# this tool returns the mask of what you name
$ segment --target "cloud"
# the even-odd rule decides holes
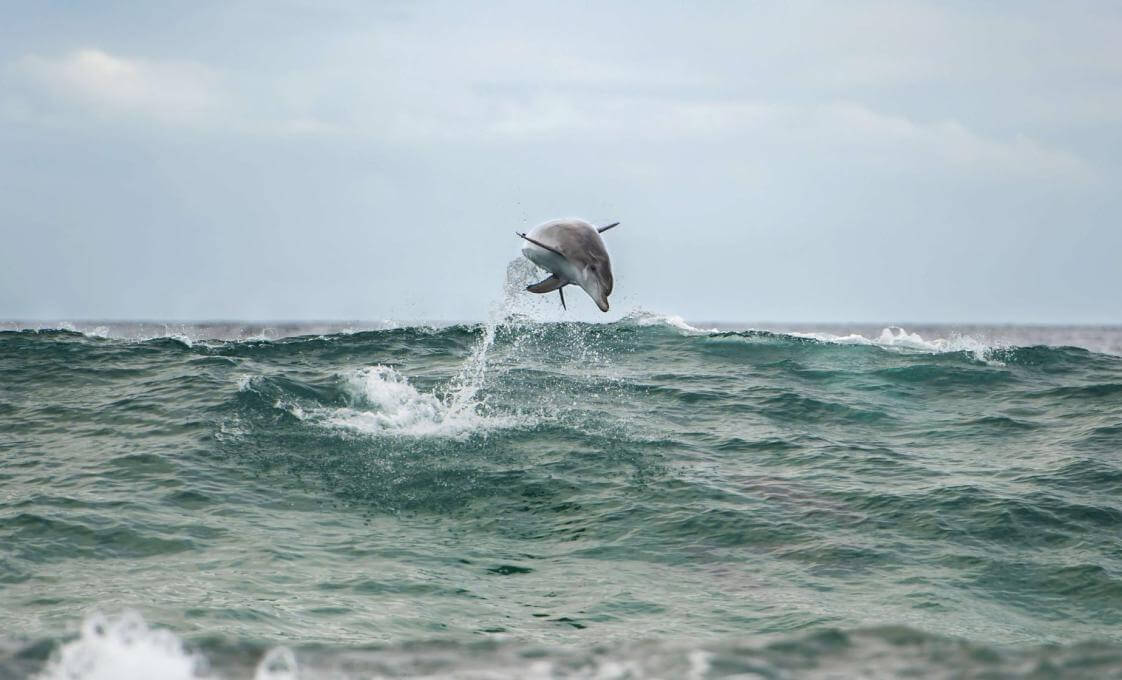
[[[49,58],[33,55],[26,56],[15,63],[14,69],[27,85],[28,97],[36,101],[40,108],[56,109],[58,104],[77,107],[86,113],[150,117],[167,123],[198,123],[212,120],[226,111],[230,104],[219,77],[214,71],[196,62],[134,59],[113,55],[98,49],[79,49],[58,58]]]
[[[197,61],[132,58],[89,47],[56,57],[25,56],[13,64],[23,91],[0,96],[0,115],[27,119],[78,118],[149,119],[163,124],[222,128],[248,135],[348,138],[390,144],[497,144],[580,139],[636,144],[713,141],[756,148],[785,144],[792,154],[849,154],[859,162],[881,161],[903,168],[926,164],[1000,176],[1086,180],[1095,173],[1080,156],[1022,134],[997,139],[980,134],[974,120],[945,117],[933,122],[879,112],[876,92],[854,90],[859,101],[832,99],[832,88],[819,84],[814,97],[790,87],[791,76],[764,78],[753,71],[760,59],[747,60],[747,75],[730,74],[731,65],[746,62],[721,52],[699,64],[668,60],[641,61],[610,52],[539,47],[515,31],[479,47],[476,34],[454,27],[442,33],[442,41],[422,40],[420,28],[395,25],[373,48],[355,46],[344,67],[336,59],[283,66],[271,72],[241,72],[241,81]],[[772,53],[795,74],[816,64],[828,82],[884,82],[926,71],[909,46],[912,40],[924,45],[943,38],[949,22],[940,15],[913,11],[891,13],[910,39],[888,37],[875,48],[841,50],[840,37],[799,57]],[[867,29],[876,14],[850,18]],[[854,29],[843,36],[848,42],[869,32]],[[902,71],[884,70],[894,54]],[[471,56],[451,60],[451,53]]]
[[[560,89],[523,93],[461,93],[452,98],[446,94],[439,107],[400,112],[387,124],[363,129],[358,132],[406,142],[485,140],[491,142],[518,142],[579,138],[584,141],[609,139],[627,141],[711,139],[758,128],[779,113],[779,108],[767,102],[706,100],[682,101],[661,97],[622,94],[594,96]]]
[[[1017,177],[1058,178],[1086,181],[1094,177],[1094,171],[1080,156],[1065,150],[1052,148],[1024,135],[1017,135],[1009,139],[997,139],[984,136],[972,131],[956,120],[945,120],[929,123],[920,123],[906,117],[880,113],[860,104],[851,102],[835,102],[824,107],[820,114],[822,125],[837,142],[859,146],[870,152],[889,154],[900,153],[934,159],[953,167]]]
[[[28,54],[8,65],[7,79],[0,79],[5,91],[0,96],[0,116],[25,122],[72,125],[93,118],[131,123],[141,120],[152,121],[164,126],[230,130],[244,135],[323,136],[347,132],[336,124],[304,114],[302,106],[292,106],[273,80],[252,78],[237,82],[218,70],[200,62],[180,59],[157,60],[122,56],[94,48],[84,48],[55,57]]]

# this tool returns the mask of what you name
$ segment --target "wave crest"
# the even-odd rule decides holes
[[[443,398],[434,394],[420,391],[404,376],[390,366],[376,365],[353,370],[339,376],[341,391],[346,405],[337,407],[316,405],[306,406],[286,395],[277,399],[275,406],[288,412],[300,420],[330,428],[346,430],[369,435],[460,437],[519,424],[520,420],[512,416],[482,415],[478,401],[455,390]],[[239,390],[254,390],[255,378],[243,376],[238,380]]]
[[[672,328],[688,334],[708,334],[720,332],[715,328],[705,329],[696,327],[688,323],[680,316],[672,314],[665,314],[647,311],[640,308],[629,313],[617,323],[624,325],[632,325],[640,327],[663,327]]]
[[[954,334],[947,338],[925,339],[918,333],[908,331],[900,327],[891,326],[883,329],[877,337],[871,338],[855,333],[844,335],[834,335],[829,333],[815,332],[808,333],[792,332],[785,334],[792,337],[807,338],[831,344],[875,346],[887,349],[908,350],[931,353],[944,353],[965,352],[973,355],[979,360],[985,360],[993,350],[1000,349],[1002,345],[988,344],[968,335]]]

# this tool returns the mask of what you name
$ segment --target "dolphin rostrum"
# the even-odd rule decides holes
[[[543,294],[557,290],[561,297],[562,307],[566,307],[562,288],[573,283],[584,289],[604,313],[609,309],[608,297],[614,287],[610,260],[600,233],[617,226],[618,222],[598,228],[581,219],[559,219],[543,223],[528,233],[515,233],[527,241],[522,250],[523,255],[533,263],[550,272],[550,276],[538,283],[527,287],[528,292]]]

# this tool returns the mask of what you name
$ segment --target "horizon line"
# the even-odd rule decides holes
[[[491,319],[483,318],[405,318],[401,319],[291,318],[173,318],[165,319],[137,317],[133,318],[54,318],[0,318],[0,324],[118,324],[179,324],[202,325],[234,324],[281,325],[334,324],[392,324],[405,325],[421,323],[430,324],[455,325],[486,323]],[[853,320],[841,321],[819,320],[747,320],[704,318],[686,318],[679,315],[651,313],[655,317],[679,317],[688,322],[725,325],[734,324],[780,325],[787,324],[808,324],[828,326],[873,326],[894,327],[917,326],[969,326],[1117,328],[1122,329],[1122,321],[990,321],[892,320]],[[577,319],[535,320],[541,323],[561,323],[572,322],[596,324],[600,322]],[[605,323],[612,323],[629,317],[625,316]]]

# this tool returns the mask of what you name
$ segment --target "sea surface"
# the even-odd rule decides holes
[[[287,678],[1120,678],[1122,669],[1122,329],[1067,327],[814,327],[688,323],[676,317],[637,311],[611,323],[544,322],[500,304],[489,321],[459,324],[319,324],[5,323],[0,331],[0,678]]]

